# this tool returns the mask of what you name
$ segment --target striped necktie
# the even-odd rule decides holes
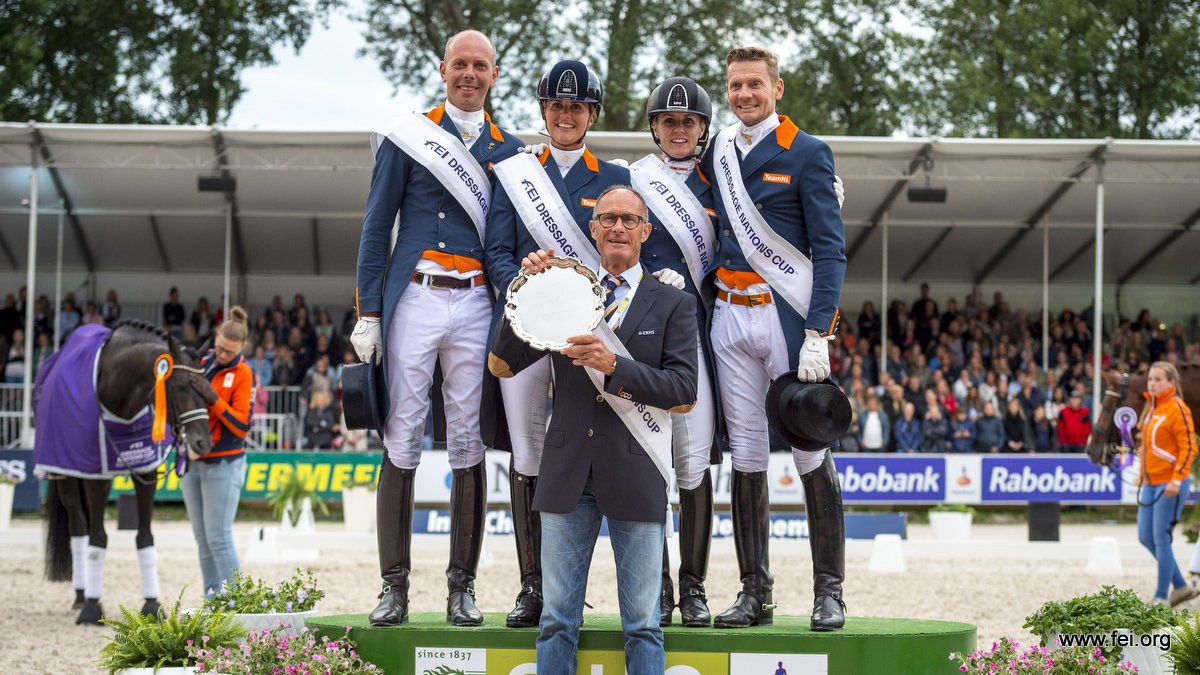
[[[611,316],[618,306],[616,292],[624,283],[624,279],[619,276],[608,276],[602,282],[606,290],[604,319],[606,320]]]

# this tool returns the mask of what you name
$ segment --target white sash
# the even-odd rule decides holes
[[[387,130],[371,134],[371,151],[375,156],[385,137],[432,173],[442,185],[468,213],[474,224],[481,242],[485,241],[484,231],[491,198],[491,187],[482,167],[462,142],[423,114],[416,112],[396,120]]]
[[[665,481],[669,486],[672,469],[672,420],[669,412],[661,409],[627,400],[604,391],[604,375],[592,368],[584,368],[594,384],[641,447],[646,451]],[[607,323],[601,321],[593,333],[602,339],[607,348],[617,356],[632,358],[629,352]]]
[[[696,288],[701,288],[701,282],[713,263],[715,231],[705,209],[688,187],[654,155],[648,155],[630,167],[633,187],[646,199],[650,211],[657,216],[683,253],[690,273]]]
[[[517,214],[539,247],[544,250],[554,249],[556,255],[573,258],[594,270],[600,270],[600,257],[594,246],[583,233],[538,159],[531,154],[519,153],[493,166],[494,172],[513,203]]]
[[[741,175],[741,169],[734,142],[740,124],[734,124],[721,132],[716,141],[715,156],[717,188],[721,196],[740,247],[752,269],[765,279],[775,292],[803,317],[807,316],[813,287],[813,268],[810,260],[771,228],[750,199]]]

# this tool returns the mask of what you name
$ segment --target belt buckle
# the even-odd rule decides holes
[[[744,296],[747,298],[748,306],[753,307],[769,304],[769,297],[765,294],[757,294],[755,295],[750,295]]]

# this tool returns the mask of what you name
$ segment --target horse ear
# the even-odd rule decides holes
[[[213,347],[214,343],[214,337],[209,337],[201,346],[196,352],[202,357],[208,353]]]
[[[179,362],[180,358],[179,344],[178,343],[172,334],[168,333],[167,338],[169,353],[173,361],[177,363]]]

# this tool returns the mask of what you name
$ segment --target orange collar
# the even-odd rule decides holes
[[[587,168],[594,173],[599,173],[599,160],[585,147],[582,157]],[[548,145],[547,149],[536,159],[544,166],[552,154]]]
[[[780,125],[775,129],[776,143],[787,151],[790,148],[800,129],[785,115],[779,115]]]
[[[443,103],[426,113],[427,117],[436,124],[440,125],[445,112],[445,103]],[[505,138],[497,126],[492,122],[489,114],[485,111],[485,120],[489,125],[491,137],[498,142],[504,142]]]
[[[1161,395],[1157,397],[1151,395],[1148,391],[1143,393],[1143,397],[1147,400],[1156,403],[1167,400],[1177,395],[1177,389],[1172,385],[1168,384]]]

